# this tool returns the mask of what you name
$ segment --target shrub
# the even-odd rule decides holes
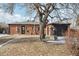
[[[72,55],[79,55],[79,33],[77,29],[71,29],[69,35],[67,35],[66,42],[67,48],[68,48]]]

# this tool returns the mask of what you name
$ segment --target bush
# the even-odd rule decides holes
[[[71,53],[73,55],[74,55],[78,56],[79,54],[79,32],[78,31],[73,29],[73,31],[72,29],[67,37],[66,42],[67,47]]]

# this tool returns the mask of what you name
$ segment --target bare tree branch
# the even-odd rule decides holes
[[[13,14],[14,8],[14,3],[8,3],[7,7],[7,11],[9,14]]]

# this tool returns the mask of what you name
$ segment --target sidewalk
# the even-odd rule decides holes
[[[58,37],[57,40],[55,40],[51,39],[46,41],[47,43],[58,44],[65,44],[65,41],[66,37],[64,36],[62,37]]]
[[[28,38],[37,37],[41,37],[38,35],[21,35],[15,34],[17,35],[11,35],[12,37],[19,38]]]
[[[3,37],[9,36],[11,35],[5,34],[0,34],[0,38]]]

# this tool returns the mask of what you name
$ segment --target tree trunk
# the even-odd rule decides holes
[[[44,23],[42,22],[40,22],[40,39],[42,42],[42,39],[45,39],[44,28]]]

